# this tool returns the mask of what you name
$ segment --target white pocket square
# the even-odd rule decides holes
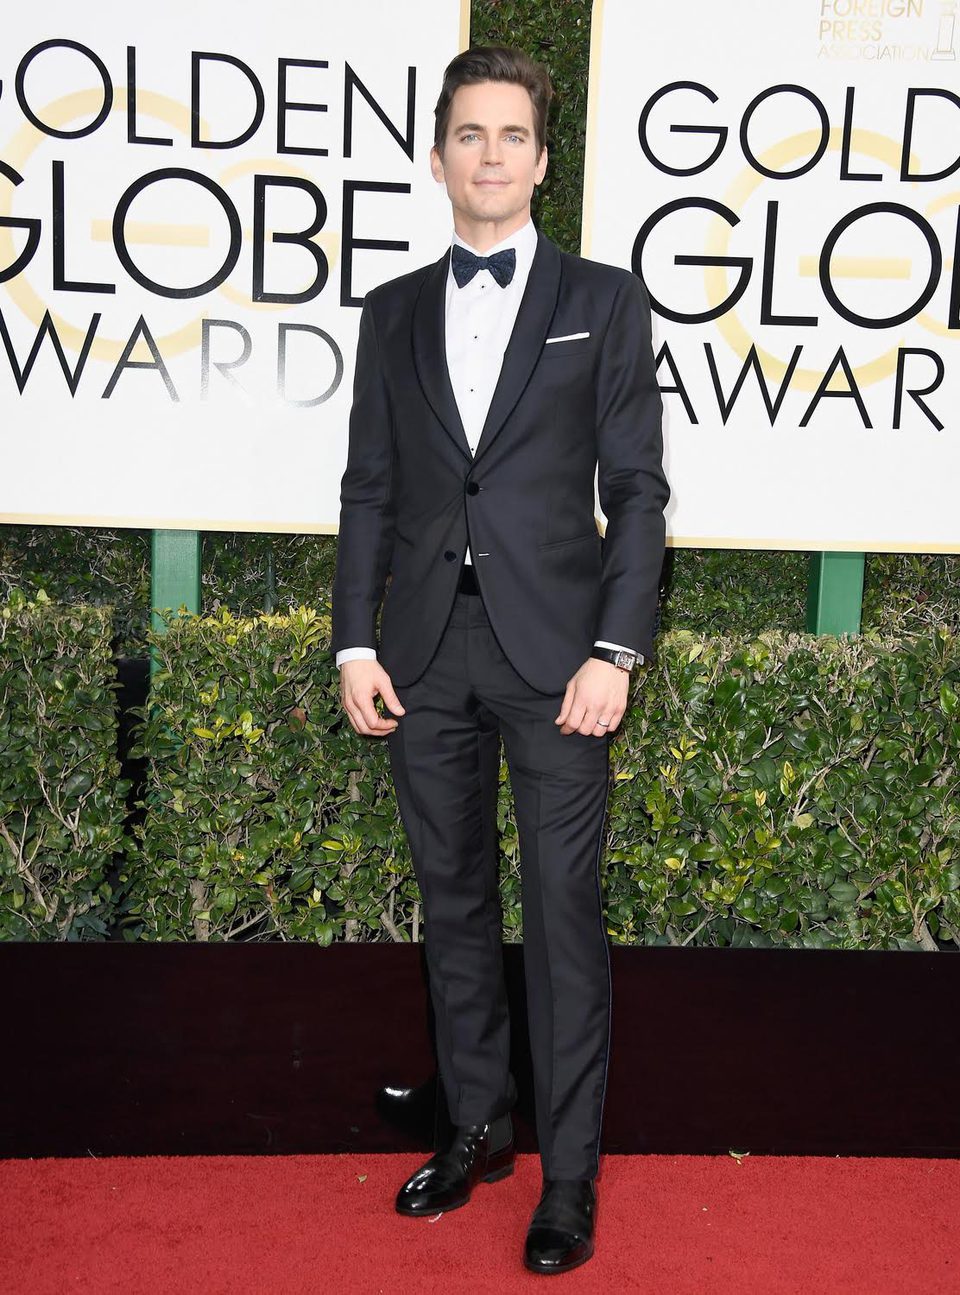
[[[581,332],[565,335],[547,338],[545,344],[588,338],[591,334],[588,332]]]

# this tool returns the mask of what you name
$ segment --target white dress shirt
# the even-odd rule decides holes
[[[531,219],[524,226],[482,253],[467,243],[454,231],[452,241],[477,255],[489,256],[512,246],[516,252],[515,272],[510,283],[502,288],[486,268],[480,269],[466,285],[458,287],[450,264],[448,268],[445,297],[445,342],[448,373],[470,451],[475,452],[501,370],[504,353],[512,333],[537,246],[538,235]],[[337,667],[351,659],[376,659],[376,653],[371,647],[343,648],[335,654]],[[469,545],[465,549],[464,563],[473,563]],[[616,648],[620,645],[597,641],[595,645]]]
[[[511,282],[501,288],[487,269],[480,270],[461,288],[457,286],[451,265],[447,274],[445,309],[445,339],[448,372],[470,451],[475,452],[500,373],[505,350],[511,336],[537,246],[537,232],[532,220],[483,254],[468,244],[454,231],[453,241],[476,255],[490,256],[509,247],[516,249],[516,268]],[[468,544],[465,551],[465,563],[473,563]]]

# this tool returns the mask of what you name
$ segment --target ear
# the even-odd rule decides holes
[[[445,178],[444,175],[443,164],[435,144],[430,151],[430,162],[431,170],[434,180],[438,183],[443,183]]]
[[[541,183],[545,175],[548,161],[548,149],[544,146],[537,164],[534,177],[537,185]]]

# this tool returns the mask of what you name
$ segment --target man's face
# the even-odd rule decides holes
[[[548,160],[546,147],[538,156],[530,96],[522,86],[497,81],[461,86],[453,95],[442,162],[436,148],[431,149],[431,170],[436,181],[444,183],[455,212],[471,222],[504,222],[528,212],[533,189],[543,178]]]

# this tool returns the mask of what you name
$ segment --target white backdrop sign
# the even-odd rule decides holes
[[[45,0],[16,7],[4,23],[0,77],[0,521],[319,532],[336,530],[360,305],[366,290],[440,256],[450,237],[450,203],[430,175],[427,157],[443,67],[467,43],[468,0],[417,0],[415,23],[409,6],[387,0],[247,2],[171,0],[156,7]]]
[[[679,545],[890,551],[960,551],[960,9],[954,0],[690,0],[654,7],[629,0],[598,0],[594,5],[583,254],[635,269],[648,288],[654,311],[654,344],[665,408],[666,470],[674,491],[668,512],[668,542]]]

